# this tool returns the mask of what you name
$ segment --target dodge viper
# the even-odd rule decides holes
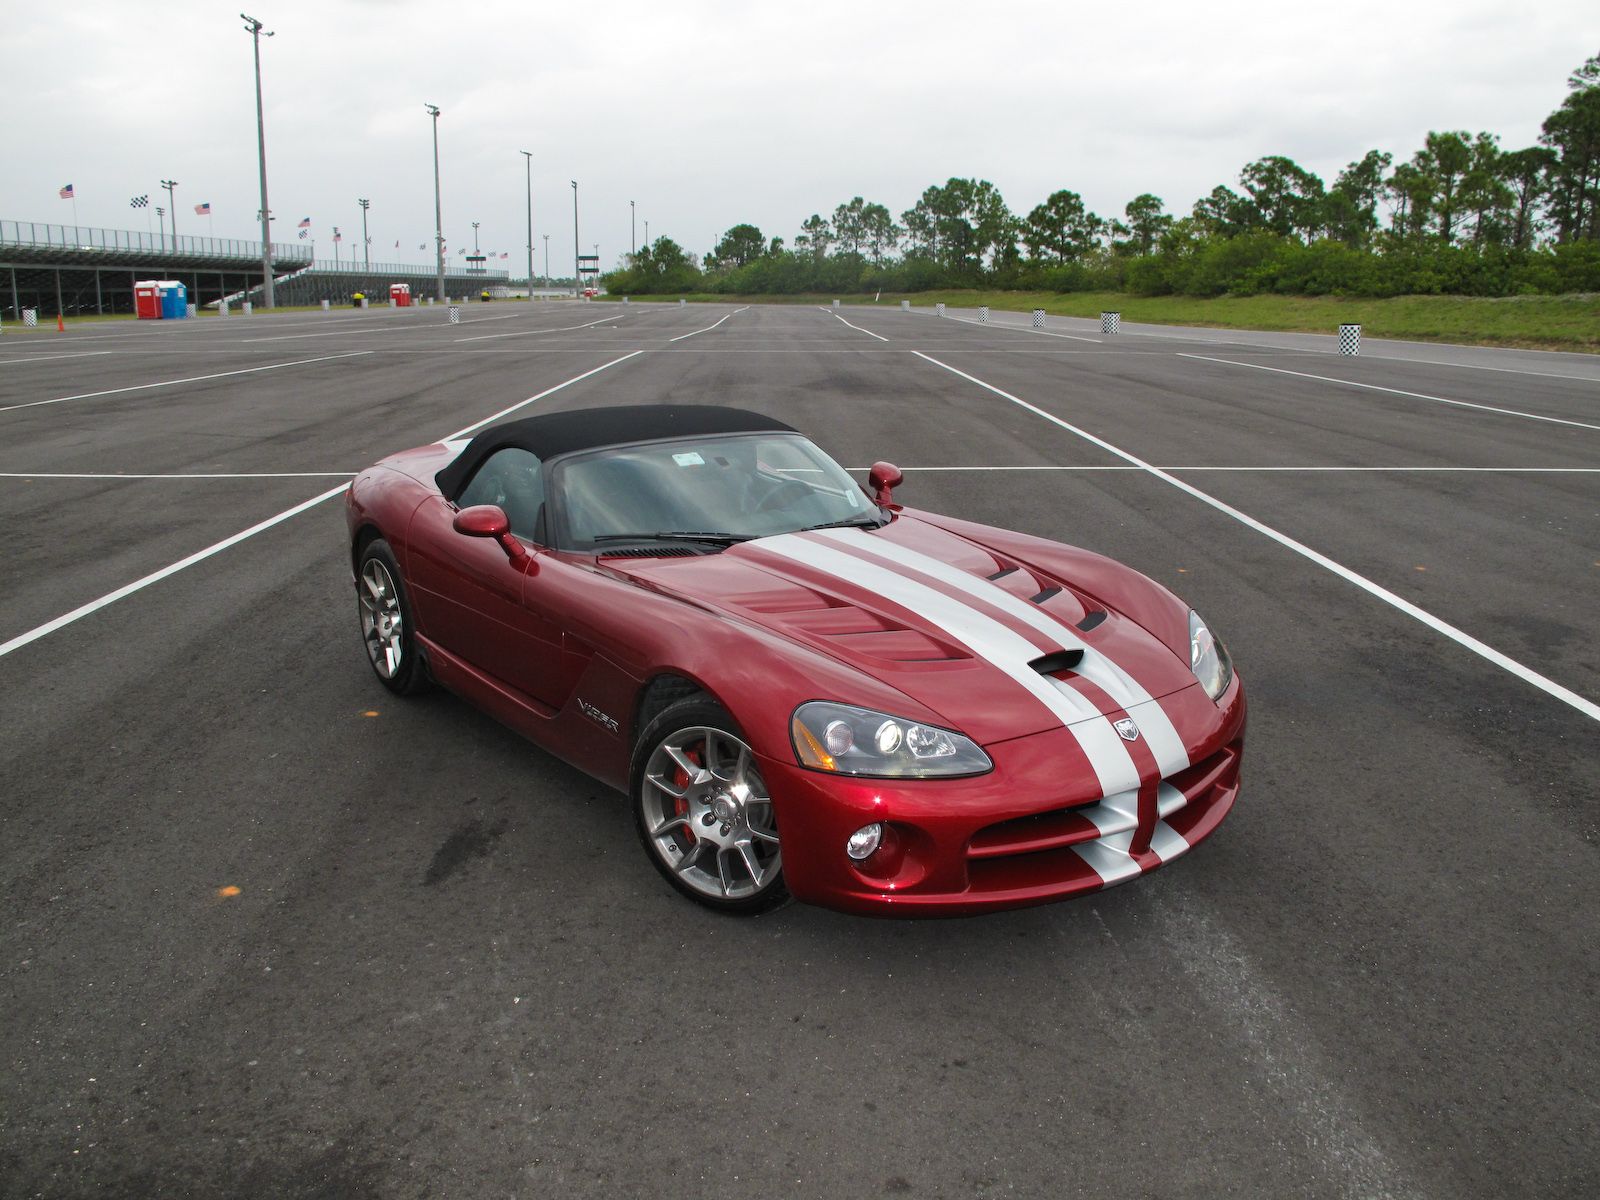
[[[1041,903],[1116,885],[1171,861],[1214,831],[1238,794],[1246,703],[1227,651],[1200,616],[1162,586],[1111,559],[1066,544],[899,506],[892,497],[902,473],[880,461],[865,487],[798,431],[770,417],[725,407],[652,405],[563,412],[505,421],[470,438],[395,453],[354,478],[345,500],[359,621],[370,665],[385,688],[408,695],[436,682],[626,796],[647,858],[677,891],[719,912],[756,913],[793,898],[851,912],[902,915],[962,914]]]

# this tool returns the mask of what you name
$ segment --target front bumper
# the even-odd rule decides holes
[[[841,910],[884,916],[960,915],[1039,904],[1099,890],[1149,872],[1181,855],[1209,835],[1229,812],[1239,791],[1246,705],[1237,677],[1216,705],[1196,686],[1161,701],[1183,738],[1190,766],[1163,779],[1152,771],[1136,788],[1105,797],[1092,773],[1063,765],[1082,761],[1070,731],[1058,729],[984,747],[996,765],[988,775],[952,780],[857,779],[808,770],[794,763],[763,758],[761,765],[775,808],[782,841],[785,882],[797,899]],[[887,825],[883,846],[863,864],[849,861],[843,848],[850,833],[874,821]]]

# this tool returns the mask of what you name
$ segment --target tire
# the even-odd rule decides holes
[[[388,544],[380,538],[369,543],[361,552],[356,569],[356,584],[359,624],[369,664],[382,684],[395,694],[410,695],[426,690],[430,682],[416,646],[413,611],[399,567]]]
[[[649,722],[635,746],[631,775],[631,795],[637,833],[648,858],[673,888],[708,908],[729,915],[753,915],[771,910],[791,898],[782,878],[781,853],[772,805],[753,753],[728,712],[701,694],[674,703]]]

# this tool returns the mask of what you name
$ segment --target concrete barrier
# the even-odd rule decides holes
[[[330,300],[325,298],[320,300],[320,307],[321,311],[326,312],[330,311]]]
[[[448,323],[453,324],[460,324],[460,307],[453,305],[448,308]]]
[[[1340,355],[1358,356],[1360,352],[1361,332],[1362,326],[1357,324],[1340,323],[1338,331],[1338,351]]]
[[[622,299],[622,305],[625,307],[629,305],[629,299],[626,295]]]
[[[836,313],[840,307],[840,301],[837,299],[833,299],[832,304],[832,308]]]
[[[368,299],[364,296],[359,301],[359,308],[363,310],[368,309],[369,305]]]
[[[911,307],[911,302],[906,299],[901,299],[900,306],[902,311],[910,311]]]
[[[1101,312],[1101,333],[1106,334],[1120,334],[1120,312]]]
[[[1045,323],[1045,311],[1041,309],[1035,309],[1032,313],[1032,328],[1036,330],[1043,330]]]
[[[680,298],[678,303],[680,307],[686,306],[686,298]]]

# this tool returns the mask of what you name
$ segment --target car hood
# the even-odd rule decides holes
[[[752,623],[846,663],[909,696],[982,744],[1144,710],[1156,699],[1197,683],[1186,662],[1135,622],[1053,578],[934,525],[904,514],[882,530],[840,529],[762,538],[712,555],[650,558],[604,557],[605,567],[656,590]]]

